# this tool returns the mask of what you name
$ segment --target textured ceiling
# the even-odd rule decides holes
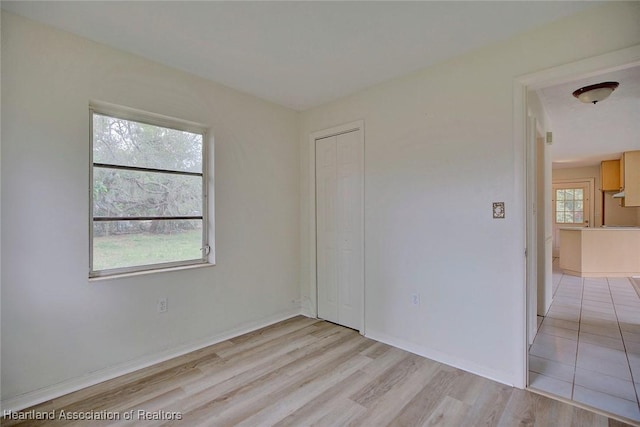
[[[2,8],[27,17],[198,75],[297,110],[305,110],[353,93],[364,88],[420,69],[490,43],[506,39],[524,31],[599,4],[595,2],[538,1],[406,2],[329,1],[275,2],[150,1],[62,2],[1,1]]]
[[[538,93],[551,122],[551,128],[553,132],[552,159],[555,167],[568,167],[587,166],[597,164],[602,160],[619,158],[622,151],[640,150],[640,65],[626,69],[604,73],[599,75],[541,89]],[[608,99],[594,105],[581,103],[571,93],[578,88],[606,81],[616,81],[621,84]]]

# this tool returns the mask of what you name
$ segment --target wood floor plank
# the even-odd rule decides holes
[[[405,380],[417,371],[421,366],[423,358],[419,356],[411,354],[406,354],[404,358],[394,365],[391,366],[384,372],[361,390],[350,397],[355,402],[366,407],[371,407],[377,400],[391,389],[395,385]]]
[[[391,347],[388,351],[374,359],[373,359],[371,363],[362,369],[363,372],[374,378],[378,377],[386,371],[392,366],[397,364],[408,355],[406,351]]]
[[[478,398],[465,419],[467,425],[472,426],[493,426],[497,425],[514,388],[494,382],[487,385],[483,393]]]
[[[448,393],[456,381],[461,375],[459,371],[445,368],[439,365],[438,369],[431,378],[424,386],[402,409],[397,417],[392,421],[391,425],[421,426],[433,415],[433,413],[448,396]],[[470,405],[459,402],[464,406],[470,408]],[[437,416],[432,420],[437,421]]]
[[[304,336],[293,336],[289,335],[271,340],[271,346],[267,348],[252,347],[243,354],[234,356],[229,359],[223,359],[224,364],[204,371],[204,375],[182,386],[190,396],[188,400],[192,402],[196,399],[206,395],[210,396],[214,393],[223,393],[245,384],[258,378],[269,372],[300,359],[310,353],[320,351],[335,344],[336,340],[343,339],[353,332],[342,328],[335,328],[331,331],[317,337],[312,336],[318,329],[311,327],[304,327],[308,334]]]
[[[396,348],[385,345],[385,351],[380,353],[377,343],[370,347],[359,354],[369,357],[374,354],[378,356],[378,358],[371,360],[366,366],[325,391],[303,406],[279,422],[274,425],[279,426],[289,426],[312,425],[322,419],[328,419],[333,417],[326,412],[334,412],[334,406],[338,401],[342,401],[363,388],[391,366],[399,362],[406,357],[406,352]],[[354,411],[353,416],[360,415],[361,411]],[[377,345],[378,349],[370,350]]]
[[[143,410],[147,412],[159,412],[167,405],[171,406],[175,402],[180,399],[184,398],[186,394],[182,388],[178,388],[170,391],[162,395],[161,395],[127,408],[122,411],[125,412],[134,411],[136,414],[139,410]],[[158,424],[158,422],[154,420],[137,420],[125,423],[118,423],[119,426],[135,425],[137,427],[143,427],[147,426],[151,427]]]
[[[608,427],[608,418],[602,415],[589,411],[584,410],[580,408],[575,408],[574,412],[574,416],[572,422],[572,426],[582,426],[586,425],[598,427]]]
[[[308,318],[300,315],[259,329],[228,340],[235,344],[240,344],[248,342],[256,344],[261,343],[261,338],[267,337],[276,337],[312,324],[322,323],[318,319]]]
[[[455,369],[449,367],[453,372],[457,372],[459,374],[449,393],[450,396],[471,406],[473,406],[477,400],[485,391],[486,383],[485,379],[477,375]]]
[[[377,342],[371,347],[363,352],[362,354],[369,357],[373,359],[375,359],[379,357],[387,352],[394,347],[391,346],[380,342]]]
[[[471,407],[466,403],[458,400],[449,396],[445,396],[422,424],[414,424],[424,427],[432,427],[436,426],[441,427],[458,427],[464,425],[463,421],[466,417]]]
[[[255,365],[241,365],[238,371],[234,368],[231,372],[236,375],[228,376],[225,371],[218,377],[205,376],[200,380],[208,386],[196,392],[189,391],[184,399],[177,401],[171,406],[162,409],[173,410],[180,408],[184,413],[203,405],[221,405],[233,396],[253,387],[255,388],[260,382],[268,383],[273,378],[289,370],[294,371],[297,365],[322,354],[332,347],[338,346],[343,342],[354,339],[353,331],[345,329],[336,329],[337,333],[316,341],[315,343],[292,351],[275,359],[268,358],[262,363]]]
[[[353,420],[365,413],[367,409],[349,399],[344,399],[340,399],[332,404],[333,406],[331,410],[325,412],[325,414],[317,420],[309,425],[313,427],[340,426],[349,426]]]
[[[298,316],[287,320],[70,394],[43,403],[26,411],[98,412],[164,414],[179,413],[180,419],[162,419],[102,420],[89,423],[79,420],[19,420],[4,418],[0,421],[1,426],[125,427],[189,426],[239,427],[256,426],[366,426],[531,426],[622,427],[628,424],[537,394],[507,386],[363,337],[353,330],[323,321]]]
[[[304,336],[297,339],[287,340],[280,342],[273,342],[274,348],[264,348],[259,351],[252,349],[242,356],[222,359],[222,363],[217,366],[211,366],[202,372],[206,374],[183,386],[188,393],[192,394],[208,388],[213,384],[223,383],[231,378],[235,378],[248,372],[254,372],[254,368],[261,369],[268,371],[271,366],[275,366],[279,363],[285,364],[291,362],[297,358],[301,352],[299,348],[315,348],[309,346],[314,346],[327,341],[321,341],[309,336]]]
[[[276,369],[270,370],[263,375],[248,382],[242,383],[238,387],[226,388],[221,392],[220,387],[216,384],[209,389],[191,396],[180,403],[185,419],[194,425],[200,423],[210,415],[216,417],[222,423],[227,415],[234,413],[255,410],[255,402],[264,396],[269,395],[297,380],[295,373],[302,375],[306,372],[313,374],[314,364],[318,364],[335,354],[341,352],[347,352],[352,348],[360,344],[357,333],[347,329],[341,328],[341,336],[336,340],[327,342],[324,346],[295,359]],[[226,425],[231,425],[228,421]]]
[[[356,355],[347,359],[342,363],[329,371],[323,375],[317,377],[301,386],[293,387],[291,392],[282,397],[282,403],[278,403],[274,405],[270,405],[246,418],[237,424],[238,427],[252,427],[256,425],[273,425],[314,399],[323,392],[356,372],[370,361],[368,357],[360,355]]]
[[[220,398],[215,401],[223,403],[219,405],[214,405],[210,402],[186,413],[184,418],[198,420],[213,414],[222,425],[234,426],[250,416],[260,408],[269,405],[275,404],[285,398],[291,391],[300,387],[310,381],[319,380],[319,378],[328,374],[353,357],[353,352],[358,352],[370,346],[374,342],[364,341],[356,334],[353,338],[327,351],[320,357],[295,362],[297,368],[294,375],[288,375],[284,368],[274,371],[264,378]],[[231,396],[241,397],[237,403],[232,405],[226,404]],[[292,366],[287,366],[286,370],[290,370]]]
[[[372,377],[361,370],[358,371],[345,378],[340,382],[327,389],[322,393],[298,408],[278,422],[274,423],[273,427],[291,427],[303,425],[312,425],[334,412],[338,410],[338,406],[343,406],[345,403],[348,406],[356,405],[364,409],[364,411],[355,411],[359,413],[365,412],[366,408],[362,407],[351,400],[348,396],[360,389],[372,380]]]
[[[416,394],[420,392],[429,381],[437,370],[441,368],[441,364],[427,359],[422,358],[416,365],[417,369],[412,370],[412,375],[406,377],[404,381],[395,384],[390,388],[385,390],[385,393],[378,395],[375,401],[375,405],[370,406],[365,414],[353,420],[350,425],[392,425],[393,421],[403,409],[406,402],[410,402]],[[374,402],[370,400],[369,403]]]
[[[317,322],[304,321],[304,322],[287,324],[287,327],[282,330],[271,329],[266,333],[259,335],[253,340],[247,340],[216,352],[220,357],[228,359],[234,357],[243,357],[246,353],[257,352],[267,348],[276,348],[277,343],[295,340],[297,337],[306,336],[311,332],[317,330],[314,326]]]
[[[525,426],[534,426],[539,419],[537,416],[539,410],[542,416],[548,410],[548,406],[538,405],[538,397],[542,397],[517,389],[512,392],[509,400],[497,425],[506,427],[513,424],[517,420],[520,425]]]

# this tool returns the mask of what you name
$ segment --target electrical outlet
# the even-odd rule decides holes
[[[420,294],[418,293],[414,293],[411,295],[411,299],[412,305],[420,305]]]
[[[159,298],[157,302],[157,312],[159,313],[163,313],[168,311],[168,298],[166,297],[161,297],[163,298]]]

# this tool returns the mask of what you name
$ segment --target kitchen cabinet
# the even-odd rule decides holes
[[[627,207],[635,207],[640,206],[640,150],[624,152],[620,164],[620,186],[624,193],[624,197],[622,201],[622,206]]]
[[[602,161],[600,173],[601,177],[601,191],[620,191],[621,185],[620,179],[621,177],[620,166],[621,160],[609,160],[607,161]]]

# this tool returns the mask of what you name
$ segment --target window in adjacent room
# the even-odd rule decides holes
[[[90,277],[207,263],[209,248],[207,228],[207,168],[206,129],[191,123],[119,107],[91,105],[91,139],[92,147],[91,184]]]
[[[584,223],[584,190],[581,188],[572,188],[570,189],[555,189],[556,195],[555,201],[556,205],[555,209],[556,215],[556,223],[563,224],[569,224]]]

